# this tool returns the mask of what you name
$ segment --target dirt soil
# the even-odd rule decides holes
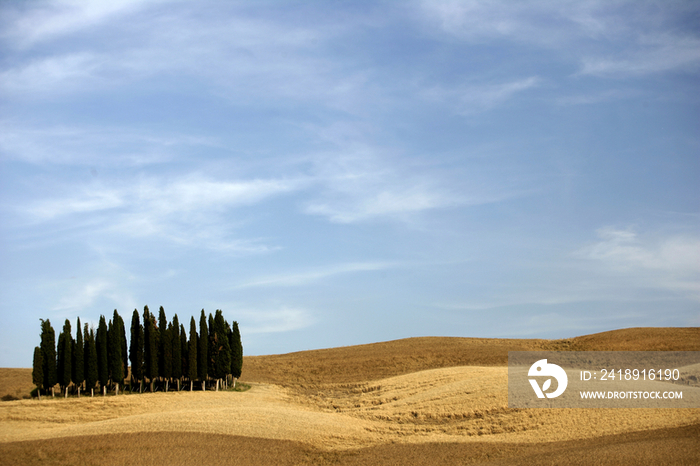
[[[417,460],[430,464],[630,464],[642,458],[649,464],[700,464],[700,409],[508,409],[507,404],[507,351],[512,350],[700,350],[700,328],[674,329],[628,329],[562,340],[510,340],[459,338],[416,338],[375,344],[269,356],[245,357],[243,378],[252,388],[243,392],[181,392],[60,399],[0,401],[0,456],[6,464],[190,464],[197,460],[260,464],[403,464]],[[31,389],[31,369],[0,369],[0,395]]]

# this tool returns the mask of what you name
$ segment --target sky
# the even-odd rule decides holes
[[[620,328],[648,326],[700,326],[700,5],[694,1],[381,1],[375,2],[62,0],[0,3],[0,367],[30,367],[34,347],[40,343],[40,319],[49,318],[58,335],[66,318],[94,324],[117,309],[129,326],[133,309],[164,307],[169,320],[176,313],[181,321],[222,308],[226,320],[239,322],[245,354],[270,354],[422,336],[565,338]]]

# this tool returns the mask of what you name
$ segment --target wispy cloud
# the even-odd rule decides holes
[[[288,332],[305,328],[314,324],[316,320],[312,313],[307,310],[293,307],[282,306],[275,309],[240,309],[235,311],[242,329],[246,334],[277,333]]]
[[[318,282],[324,279],[338,275],[352,273],[383,270],[397,266],[396,264],[388,262],[358,262],[356,263],[348,263],[310,269],[299,272],[265,276],[253,279],[236,286],[236,288],[267,287],[277,287],[302,286]]]
[[[447,104],[454,107],[456,112],[465,115],[471,115],[491,109],[504,103],[518,94],[529,89],[536,87],[540,84],[541,80],[537,75],[525,78],[501,83],[493,83],[462,85],[450,88],[439,86],[422,91],[422,96],[428,100]]]
[[[574,256],[598,263],[602,267],[601,272],[622,275],[627,282],[639,287],[661,288],[682,293],[687,293],[700,301],[700,238],[686,235],[666,236],[654,239],[642,237],[632,230],[606,227],[597,231],[599,240],[576,251]]]
[[[587,57],[583,59],[582,68],[578,74],[605,77],[622,78],[681,69],[697,70],[700,66],[700,39],[693,37],[676,37],[668,35],[642,39],[634,51],[613,57]]]
[[[104,258],[94,267],[89,267],[77,273],[79,276],[58,280],[48,280],[41,285],[42,291],[46,298],[50,309],[54,314],[66,317],[66,312],[71,316],[79,316],[91,318],[97,318],[95,308],[100,307],[100,313],[108,313],[110,308],[131,309],[137,307],[138,303],[133,294],[132,285],[135,277],[129,271],[117,264]]]
[[[41,42],[53,39],[58,36],[69,34],[101,25],[117,16],[136,11],[149,3],[142,0],[117,0],[106,2],[98,0],[62,0],[51,2],[40,2],[22,6],[27,9],[5,33],[16,39],[21,47],[29,47]]]
[[[53,93],[57,91],[67,91],[84,90],[89,83],[94,85],[100,78],[103,58],[93,53],[81,52],[35,59],[25,64],[14,67],[0,73],[0,89],[7,95],[13,95],[21,93],[35,97]]]
[[[97,127],[89,125],[79,126],[69,125],[38,127],[32,124],[21,124],[12,120],[2,120],[0,124],[0,159],[15,160],[27,163],[46,166],[63,165],[85,166],[99,168],[117,166],[121,167],[128,166],[136,167],[172,161],[191,148],[218,148],[221,144],[211,138],[184,133],[155,132],[142,129],[102,126]]]
[[[622,78],[679,69],[697,69],[700,64],[700,49],[697,29],[688,28],[686,18],[697,15],[697,5],[690,2],[668,2],[662,5],[632,1],[611,2],[589,1],[565,1],[553,2],[536,0],[519,2],[470,0],[433,0],[420,3],[420,10],[437,28],[450,36],[472,44],[499,41],[506,41],[554,50],[566,48],[568,56],[572,53],[582,66],[577,75]]]
[[[123,1],[111,7],[101,7],[102,2],[65,2],[19,16],[10,26],[12,43],[32,44],[53,38],[59,44],[70,40],[71,33],[97,26],[120,37],[120,47],[115,48],[101,41],[85,41],[66,54],[60,46],[51,54],[11,60],[0,77],[0,87],[10,95],[21,93],[23,97],[69,94],[88,89],[110,89],[176,73],[195,82],[199,92],[230,100],[238,104],[278,104],[280,99],[309,102],[347,110],[358,107],[358,97],[369,82],[368,71],[345,66],[343,56],[324,54],[324,45],[348,27],[328,17],[317,24],[291,23],[284,17],[262,15],[259,11],[231,3],[204,10],[188,3],[175,2],[173,14],[162,14],[160,2],[139,2]],[[153,14],[135,14],[153,8]],[[112,23],[108,21],[117,16],[121,19]],[[220,7],[226,14],[215,14]]]
[[[553,47],[558,47],[580,35],[584,35],[598,37],[605,34],[615,24],[611,17],[617,11],[613,8],[606,8],[598,2],[565,1],[553,2],[535,0],[514,3],[506,0],[487,1],[481,0],[428,0],[420,2],[420,10],[428,21],[434,22],[445,32],[463,40],[477,43],[500,38]]]
[[[45,199],[26,206],[22,206],[19,210],[27,213],[32,217],[34,221],[41,222],[69,215],[104,211],[117,208],[126,205],[126,200],[123,194],[118,191],[101,186],[97,189],[94,187],[84,189],[82,193],[68,198],[61,198]]]
[[[32,223],[61,222],[72,222],[83,217],[92,219],[87,225],[92,232],[111,233],[134,238],[159,237],[191,246],[207,247],[219,250],[262,252],[271,249],[255,240],[231,238],[230,230],[235,228],[236,222],[229,217],[232,210],[244,206],[254,205],[272,197],[297,190],[305,186],[301,180],[263,179],[228,181],[214,179],[200,175],[191,175],[171,180],[160,178],[144,178],[132,185],[126,185],[116,188],[97,182],[82,187],[63,197],[56,196],[17,206],[17,212],[27,217]]]
[[[640,268],[673,271],[681,273],[700,273],[700,239],[686,236],[678,236],[666,237],[656,240],[643,240],[634,230],[605,227],[596,231],[599,241],[583,248],[576,253],[580,256],[592,260],[602,261],[613,266],[625,269]]]

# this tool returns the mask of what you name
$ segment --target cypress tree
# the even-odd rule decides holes
[[[84,326],[84,342],[85,348],[84,352],[85,356],[85,374],[86,390],[90,388],[91,396],[94,396],[94,389],[99,377],[98,364],[98,360],[94,330],[92,328],[88,333],[88,325],[87,322]]]
[[[214,324],[214,320],[212,315],[210,312],[208,319],[208,335],[209,339],[207,368],[208,376],[211,377],[215,377],[215,372],[216,361],[218,357],[218,353],[215,341],[214,340],[215,335]]]
[[[189,365],[189,359],[188,346],[187,335],[183,324],[180,324],[180,335],[181,357],[181,377],[187,377],[189,370],[188,363]]]
[[[78,397],[80,397],[80,393],[82,384],[85,379],[84,372],[85,365],[84,356],[84,344],[81,326],[80,318],[77,318],[77,329],[75,342],[73,346],[73,350],[72,354],[73,358],[72,365],[72,379],[77,388]]]
[[[113,321],[110,319],[107,323],[108,327],[107,334],[107,350],[108,372],[110,381],[112,380],[113,356],[115,348],[113,341],[115,335]]]
[[[162,358],[163,362],[163,370],[162,375],[165,380],[165,391],[168,392],[168,385],[172,375],[173,356],[172,333],[172,323],[169,323],[164,333],[161,334],[161,337],[163,352]]]
[[[144,306],[144,339],[145,337],[144,353],[146,365],[146,371],[145,376],[149,379],[151,392],[153,392],[155,378],[158,377],[158,342],[157,337],[158,329],[156,325],[155,318],[156,317],[149,313],[148,306]]]
[[[215,370],[215,377],[218,379],[222,379],[226,378],[231,368],[231,355],[229,341],[226,329],[226,323],[221,310],[217,310],[214,320],[214,338],[216,351]]]
[[[190,391],[192,391],[193,381],[197,379],[198,373],[197,360],[198,362],[198,336],[196,330],[196,325],[194,317],[191,317],[188,350],[188,377],[190,381]]]
[[[204,309],[202,309],[200,319],[200,332],[198,340],[197,361],[197,367],[198,377],[202,382],[202,387],[204,391],[206,388],[206,383],[208,372],[208,351],[209,341],[206,316],[205,315]]]
[[[106,321],[104,315],[101,314],[97,331],[96,340],[98,379],[103,391],[103,396],[106,395],[106,389],[109,379],[109,372],[108,347],[109,344],[108,339],[108,331]]]
[[[123,376],[122,341],[122,334],[120,326],[120,319],[115,308],[113,318],[109,323],[108,340],[109,370],[112,382],[115,384],[115,394],[118,394],[119,390],[119,385],[124,377]]]
[[[177,382],[177,389],[180,390],[180,380],[182,376],[181,344],[180,337],[180,326],[177,314],[175,314],[173,318],[171,334],[172,358],[172,376]]]
[[[42,327],[41,340],[41,346],[43,365],[43,385],[46,390],[51,389],[53,394],[54,385],[57,383],[57,369],[56,364],[57,360],[56,353],[55,332],[48,319],[44,320],[40,318]]]
[[[43,360],[41,348],[37,346],[34,350],[33,360],[33,364],[32,379],[34,384],[37,388],[37,392],[39,400],[41,399],[41,391],[43,384]]]
[[[144,343],[143,328],[141,325],[138,311],[135,309],[132,315],[129,353],[129,357],[131,364],[131,377],[132,381],[138,381],[140,388],[143,376],[143,349]]]
[[[66,319],[62,332],[59,335],[57,353],[57,367],[58,383],[67,398],[68,387],[71,382],[72,368],[71,370],[72,354],[72,348],[73,344],[71,332],[71,326],[69,320]]]
[[[234,379],[234,389],[235,387],[235,380],[241,376],[243,360],[243,351],[239,329],[237,321],[233,321],[232,325],[231,346],[232,357],[231,358],[231,372]]]
[[[160,306],[158,320],[158,373],[159,377],[164,378],[166,369],[165,354],[165,342],[166,338],[165,335],[167,328],[167,320],[163,306]]]
[[[129,359],[128,356],[128,346],[126,336],[125,324],[123,318],[115,311],[116,320],[117,320],[119,324],[119,335],[121,351],[121,357],[120,361],[122,368],[122,373],[121,382],[124,386],[124,378],[126,378],[128,374]]]

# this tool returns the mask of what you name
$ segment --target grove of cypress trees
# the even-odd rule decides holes
[[[73,355],[72,368],[72,379],[76,386],[78,397],[80,397],[81,387],[84,380],[85,379],[84,374],[85,363],[84,358],[84,345],[80,319],[79,317],[77,320],[77,327],[76,338],[73,346],[72,357]]]
[[[180,380],[182,376],[181,346],[180,337],[180,326],[177,314],[175,314],[173,318],[171,334],[172,360],[172,376],[177,382],[177,389],[180,390]]]
[[[106,389],[109,379],[109,372],[108,347],[109,344],[107,332],[108,333],[106,321],[104,315],[101,315],[100,318],[96,338],[97,360],[98,380],[102,388],[103,396],[106,395]]]
[[[143,328],[141,325],[138,311],[135,309],[132,315],[129,353],[129,357],[131,364],[131,370],[132,390],[133,392],[133,381],[139,381],[139,392],[141,392],[143,373],[143,353],[144,339]]]
[[[85,374],[86,390],[89,388],[91,392],[91,396],[94,396],[94,389],[99,377],[98,364],[98,360],[95,337],[94,331],[92,328],[88,333],[88,325],[87,322],[84,326],[84,342],[85,348],[84,352],[85,358]]]
[[[197,367],[198,377],[202,382],[202,389],[206,391],[206,383],[208,372],[208,353],[209,339],[207,326],[207,322],[204,310],[202,308],[200,319],[200,331],[198,340],[197,361]]]
[[[48,319],[41,319],[41,344],[34,350],[32,368],[32,379],[39,395],[50,387],[54,397],[54,385],[59,383],[64,396],[68,397],[68,390],[73,383],[80,398],[83,381],[93,397],[95,384],[99,381],[104,397],[109,386],[113,382],[117,396],[129,373],[129,361],[131,361],[131,387],[137,379],[141,385],[145,377],[149,379],[151,392],[155,392],[154,383],[160,375],[164,383],[164,391],[168,391],[170,382],[176,379],[179,392],[184,378],[189,379],[191,392],[195,380],[201,381],[204,392],[208,381],[216,382],[216,391],[224,379],[226,388],[229,382],[229,376],[233,377],[233,388],[242,369],[242,346],[237,322],[231,327],[224,318],[221,310],[217,309],[214,316],[201,310],[198,336],[195,316],[190,318],[189,340],[184,325],[180,324],[177,314],[173,315],[173,322],[168,323],[161,305],[159,319],[145,305],[142,326],[138,310],[134,310],[131,323],[131,337],[128,346],[124,321],[115,308],[113,317],[108,324],[105,316],[101,314],[97,329],[86,324],[81,332],[81,320],[77,318],[76,339],[71,334],[71,322],[66,319],[56,347],[55,332]]]
[[[40,347],[35,347],[33,357],[33,362],[32,379],[34,384],[37,388],[37,392],[39,400],[41,400],[41,391],[43,384],[43,361],[42,352]]]
[[[55,331],[51,325],[49,319],[44,320],[40,318],[42,327],[41,338],[41,346],[43,365],[43,385],[46,390],[51,389],[53,398],[54,395],[54,386],[57,382],[57,370],[56,363],[57,361],[56,354]]]

